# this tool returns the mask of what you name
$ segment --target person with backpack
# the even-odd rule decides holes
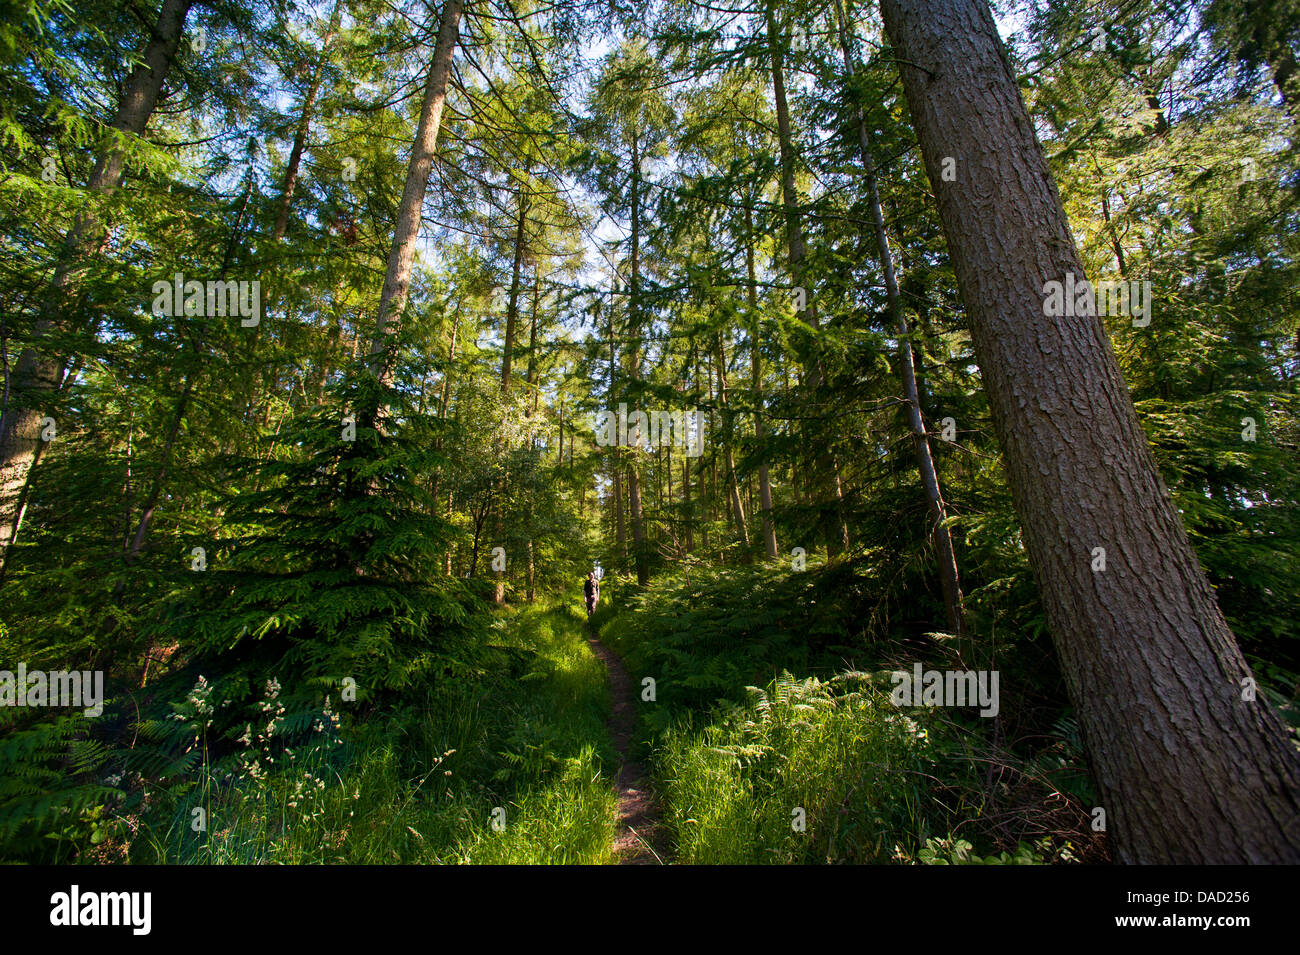
[[[594,571],[588,574],[584,584],[584,590],[588,620],[590,620],[598,603],[600,592],[599,581]]]

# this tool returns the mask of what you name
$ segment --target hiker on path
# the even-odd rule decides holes
[[[589,573],[584,584],[584,589],[588,619],[590,620],[594,612],[598,602],[600,589],[598,579],[594,572]]]

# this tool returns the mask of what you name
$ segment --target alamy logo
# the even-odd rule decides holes
[[[85,707],[83,714],[88,717],[97,717],[103,712],[103,671],[52,671],[48,673],[38,670],[28,671],[25,664],[19,663],[16,673],[0,669],[0,706],[25,707]]]
[[[897,706],[981,706],[980,717],[993,717],[999,713],[998,688],[1000,671],[922,671],[921,663],[915,663],[912,672],[896,671],[891,674],[891,681],[895,684],[890,701]]]
[[[172,281],[160,280],[153,283],[152,292],[155,297],[152,308],[153,314],[166,317],[194,316],[202,317],[240,316],[242,327],[254,327],[260,323],[261,313],[260,281],[210,281],[185,280],[183,273],[176,273]]]
[[[1133,316],[1132,327],[1146,327],[1151,322],[1151,281],[1102,281],[1093,283],[1067,272],[1063,283],[1053,280],[1045,283],[1043,289],[1044,301],[1042,314],[1052,317],[1090,317],[1100,314],[1114,317]]]
[[[599,447],[622,446],[651,449],[674,446],[684,448],[687,457],[699,457],[703,452],[705,420],[697,409],[686,411],[653,411],[649,413],[637,410],[629,414],[625,403],[620,403],[617,412],[603,410],[596,431],[596,442]]]
[[[134,936],[148,935],[151,930],[151,893],[146,891],[120,892],[81,892],[78,885],[73,884],[69,892],[56,892],[51,897],[50,924],[54,926],[131,926]]]

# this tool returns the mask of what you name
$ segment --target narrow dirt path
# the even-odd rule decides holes
[[[664,833],[660,823],[659,810],[641,764],[628,759],[627,755],[635,724],[635,706],[631,679],[619,656],[589,633],[587,639],[593,651],[607,669],[611,685],[612,711],[607,725],[620,761],[620,767],[615,780],[618,797],[618,828],[613,847],[617,864],[644,865],[666,864]]]

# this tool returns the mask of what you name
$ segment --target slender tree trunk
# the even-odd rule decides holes
[[[690,456],[682,455],[682,479],[685,534],[685,552],[689,555],[694,549],[694,538],[693,529],[695,518],[691,494]]]
[[[301,161],[314,113],[315,104],[323,78],[330,48],[339,28],[342,0],[334,0],[329,25],[323,38],[321,51],[314,68],[313,74],[304,98],[299,120],[286,169],[279,208],[273,230],[273,242],[279,242],[286,232],[292,200],[298,178]]]
[[[665,495],[668,506],[668,513],[677,514],[674,495],[674,471],[675,465],[674,461],[673,444],[669,443],[665,448],[663,476],[666,487]],[[679,551],[679,545],[676,520],[674,518],[669,525],[674,555]]]
[[[1099,166],[1094,156],[1094,165],[1097,166],[1101,204],[1101,208],[1106,229],[1116,260],[1117,270],[1122,278],[1127,276],[1127,269],[1125,255],[1114,223],[1112,219],[1106,185]]]
[[[756,443],[765,455],[766,428],[761,408],[762,398],[762,367],[759,341],[760,323],[757,295],[753,243],[754,228],[753,224],[752,203],[747,202],[745,207],[746,239],[747,297],[752,318],[751,337],[751,371],[753,398],[755,403],[754,424]],[[778,548],[773,519],[773,505],[769,467],[765,460],[759,467],[758,473],[760,508],[762,515],[763,534],[765,554],[768,559],[776,559]]]
[[[641,172],[639,132],[634,127],[631,144],[631,247],[629,293],[630,375],[632,382],[638,382],[640,375],[639,281],[640,277],[640,184]],[[646,550],[646,534],[642,506],[639,468],[640,442],[631,452],[628,471],[629,509],[633,535],[634,558],[639,586],[646,586],[649,580],[648,557]]]
[[[1128,863],[1300,863],[1300,759],[1268,702],[1242,691],[1252,675],[1222,615],[1155,464],[1100,318],[1045,316],[1046,283],[1085,275],[1062,204],[985,0],[882,0],[882,10],[959,284],[1021,528],[1119,858]],[[945,157],[957,158],[955,179],[944,179]]]
[[[528,199],[525,187],[522,183],[518,195],[518,217],[515,236],[511,284],[507,303],[506,326],[504,334],[501,374],[501,388],[503,395],[510,391],[514,344],[518,320],[518,306],[521,284],[521,267],[523,262],[525,247],[525,228],[528,205]]]
[[[525,187],[522,183],[518,195],[518,216],[515,237],[511,284],[508,296],[500,379],[500,390],[503,400],[507,399],[511,386],[514,343],[518,321],[518,305],[521,287],[521,271],[525,247],[525,227],[528,205],[528,199]],[[505,477],[496,482],[493,532],[498,543],[504,541]],[[497,578],[494,589],[494,599],[497,604],[504,604],[505,590],[505,580],[503,574]],[[499,436],[494,443],[498,457],[510,450],[505,441]]]
[[[798,312],[799,318],[815,329],[820,325],[812,291],[805,280],[804,262],[806,250],[795,172],[795,154],[784,77],[783,39],[778,28],[771,0],[766,4],[767,36],[770,49],[771,74],[777,123],[780,171],[789,263],[792,278],[796,286],[804,291],[803,306]],[[808,365],[809,386],[815,388],[821,381],[820,361],[814,360]]]
[[[726,478],[732,513],[738,536],[748,558],[749,537],[743,505],[736,476],[733,446],[734,431],[732,418],[728,406],[725,350],[721,333],[715,337],[715,349],[717,357],[718,399],[724,418],[724,449]]]
[[[534,550],[532,538],[527,541],[527,578],[526,599],[529,604],[535,602],[535,573]]]
[[[784,77],[783,39],[778,29],[772,0],[768,0],[765,7],[774,103],[776,115],[783,201],[791,275],[797,289],[804,293],[798,317],[815,331],[820,325],[813,293],[805,268],[806,247],[795,174],[795,157]],[[819,448],[812,452],[818,474],[817,483],[829,483],[837,527],[827,540],[828,554],[833,555],[849,549],[850,537],[843,501],[843,485],[838,462],[830,451]],[[817,391],[825,377],[818,344],[814,335],[814,353],[807,366],[807,386],[812,393]],[[812,437],[805,435],[809,444],[813,444]]]
[[[530,417],[536,416],[538,411],[540,390],[537,379],[537,341],[539,318],[540,292],[540,263],[536,263],[534,270],[534,284],[531,313],[529,343],[529,357],[527,371],[527,381],[531,392]]]
[[[615,520],[616,542],[619,558],[623,561],[627,560],[626,528],[623,505],[623,495],[621,474],[622,468],[616,451],[613,464],[613,493],[615,509]]]
[[[627,562],[626,530],[624,511],[622,472],[623,452],[616,442],[610,457],[613,480],[613,492],[615,515],[617,553],[620,561]],[[614,310],[612,302],[608,314],[607,332],[609,343],[610,381],[608,393],[609,410],[617,415],[618,394],[618,372],[617,345],[615,337]]]
[[[433,162],[454,52],[458,39],[464,0],[445,0],[435,47],[424,91],[420,116],[409,162],[406,182],[401,200],[378,311],[371,351],[371,367],[384,383],[391,382],[392,364],[388,357],[389,331],[401,316],[407,299],[417,237],[422,217],[423,203]]]
[[[125,562],[128,566],[134,563],[141,553],[169,472],[180,433],[193,393],[195,378],[201,371],[202,353],[196,341],[193,350],[193,369],[184,376],[185,383],[179,396],[171,425],[164,443],[162,459],[135,533],[125,553]],[[239,244],[243,220],[247,212],[252,188],[252,170],[250,166],[247,183],[224,249],[221,268],[218,277],[224,282]],[[270,414],[270,403],[268,399],[260,432],[264,430]],[[255,490],[260,487],[261,477],[260,473]],[[267,460],[272,452],[268,449]]]
[[[907,416],[920,478],[926,499],[949,631],[955,636],[961,657],[968,658],[971,650],[966,644],[964,603],[955,551],[937,471],[922,414],[908,322],[900,297],[899,286],[881,203],[868,126],[860,105],[855,103],[855,107],[860,152],[877,251],[886,288],[888,316],[891,324],[898,331],[898,362],[903,385]],[[857,72],[843,6],[835,0],[842,54],[847,75],[851,80]]]
[[[65,355],[51,354],[42,340],[69,327],[69,313],[74,311],[72,298],[88,260],[100,251],[108,235],[93,204],[77,215],[64,241],[50,289],[41,306],[29,346],[21,350],[8,391],[9,401],[0,420],[0,569],[17,532],[24,489],[41,450],[40,431],[43,405],[60,389],[68,359]],[[107,196],[117,189],[123,178],[126,157],[120,143],[119,135],[141,136],[153,112],[180,43],[184,22],[194,0],[165,0],[140,61],[130,75],[97,162],[88,179],[85,191],[95,197]]]
[[[178,401],[174,416],[164,442],[162,460],[148,496],[143,506],[141,516],[125,554],[125,563],[130,566],[137,560],[143,548],[156,508],[167,478],[175,448],[193,387],[193,374],[186,376],[186,382]]]
[[[452,331],[448,349],[447,363],[440,386],[438,418],[443,422],[448,420],[451,382],[456,355],[461,306],[459,299],[453,312]],[[431,490],[432,499],[436,506],[439,495],[442,477],[442,469],[440,465],[435,472]],[[437,442],[438,450],[442,449],[442,439],[441,434]],[[450,509],[447,516],[451,517]]]
[[[701,546],[707,554],[709,546],[708,523],[711,518],[711,506],[707,496],[707,469],[702,457],[698,459],[698,472],[697,511],[700,521]],[[696,394],[700,394],[702,381],[699,362],[699,352],[693,339],[691,349],[690,365],[693,369]]]
[[[1276,88],[1280,95],[1285,109],[1294,121],[1300,118],[1300,104],[1292,82],[1297,72],[1297,63],[1295,55],[1283,39],[1268,60],[1268,66]]]

